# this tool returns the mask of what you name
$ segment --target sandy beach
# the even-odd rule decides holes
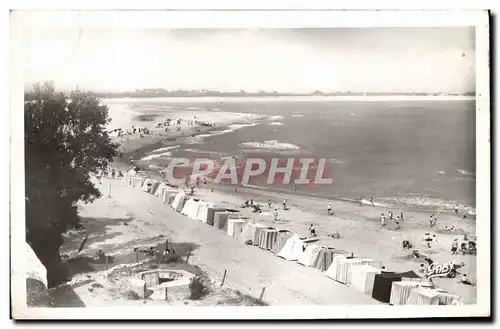
[[[273,254],[243,243],[201,222],[188,219],[152,195],[133,188],[123,186],[118,179],[103,179],[100,188],[104,196],[92,204],[80,205],[80,216],[93,227],[83,231],[91,234],[85,249],[85,253],[92,253],[102,248],[107,254],[118,255],[130,252],[131,247],[145,247],[163,242],[167,238],[178,243],[188,243],[194,247],[190,262],[199,266],[215,280],[220,280],[227,269],[226,286],[257,298],[263,287],[267,288],[263,300],[271,305],[324,304],[322,305],[378,304],[374,299],[328,278],[320,271],[278,258]],[[423,260],[415,260],[402,247],[402,240],[409,240],[414,248],[429,256],[434,262],[446,262],[454,260],[458,263],[465,262],[465,266],[459,272],[468,274],[472,282],[476,283],[476,256],[464,255],[451,255],[450,249],[454,237],[461,241],[464,233],[475,237],[475,220],[459,218],[450,214],[438,214],[438,224],[431,229],[429,225],[429,212],[410,211],[394,207],[389,209],[335,200],[329,200],[293,193],[286,193],[238,186],[214,185],[210,184],[205,188],[196,188],[194,196],[210,203],[233,207],[240,210],[240,215],[272,227],[289,230],[307,237],[309,225],[314,223],[319,239],[318,244],[344,250],[360,257],[369,257],[381,261],[388,271],[402,271],[413,270],[418,273]],[[168,135],[159,133],[142,137],[136,135],[119,140],[123,154],[111,167],[129,171],[128,156],[154,143],[177,137],[179,132],[172,132]],[[461,296],[465,304],[476,303],[476,287],[461,284],[459,275],[455,278],[436,278],[433,283],[447,291]],[[218,130],[240,121],[242,117],[234,116],[229,118],[210,113],[198,118],[217,123]],[[383,228],[380,224],[380,213],[391,211],[396,215],[404,212],[404,219],[401,223],[401,229],[397,230],[395,223],[391,221]],[[76,245],[73,241],[85,233],[79,232],[67,236],[61,252],[70,253],[75,251]],[[274,221],[267,203],[270,198],[274,207],[281,208],[281,202],[286,197],[289,210],[279,210],[280,221]],[[249,198],[262,207],[264,213],[258,214],[240,206]],[[429,248],[423,240],[425,231],[435,235],[438,241]],[[182,128],[182,134],[204,134],[187,125]],[[334,215],[328,217],[327,210],[328,201],[332,203]],[[458,229],[455,233],[444,231],[444,227],[454,225]],[[87,297],[85,305],[96,305],[95,297]],[[147,173],[150,177],[159,179],[158,171],[154,170]],[[160,119],[156,117],[145,124],[154,129],[154,123]],[[327,235],[337,232],[341,235],[341,239],[333,239]],[[174,113],[187,121],[191,114]],[[79,288],[83,297],[88,295],[85,287]],[[131,219],[126,226],[120,223],[125,219]],[[139,116],[131,124],[142,122]],[[106,197],[111,189],[111,198]],[[177,144],[183,140],[176,139]]]

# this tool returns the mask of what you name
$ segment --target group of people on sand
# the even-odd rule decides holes
[[[385,227],[387,224],[387,220],[394,221],[396,225],[396,229],[398,230],[402,228],[401,227],[400,222],[404,220],[404,216],[403,212],[395,218],[394,219],[394,215],[392,211],[389,211],[388,216],[388,218],[387,219],[384,213],[381,213],[380,220],[381,227]]]

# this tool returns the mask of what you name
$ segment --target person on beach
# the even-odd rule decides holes
[[[111,175],[112,179],[115,179],[116,175],[115,169],[113,168],[111,172]]]
[[[472,282],[468,279],[467,274],[464,273],[462,276],[461,281],[462,284],[471,285],[472,285]]]
[[[120,169],[118,172],[118,178],[122,178],[124,176],[122,172],[121,171]]]
[[[384,213],[382,213],[380,219],[382,228],[383,227],[386,225],[386,219]]]
[[[254,205],[253,200],[254,199],[250,199],[250,206],[253,206]]]
[[[276,207],[273,212],[274,220],[277,221],[279,220],[279,215],[278,210]]]
[[[393,215],[392,211],[389,211],[389,220],[391,220],[391,222],[394,218],[393,219]]]
[[[372,206],[374,206],[373,197],[370,197],[370,202]]]
[[[331,202],[329,202],[328,205],[328,215],[331,215],[329,216],[333,215],[332,206]]]
[[[404,219],[403,213],[402,211],[400,217],[401,221],[405,220]]]
[[[316,236],[316,232],[315,229],[314,224],[310,224],[310,226],[309,230],[310,236],[314,237]]]
[[[268,201],[268,204],[269,208],[272,208],[272,202],[270,198]]]
[[[458,239],[455,238],[452,244],[451,250],[452,254],[452,255],[456,255],[458,254],[457,250],[458,248]]]
[[[362,206],[362,200],[364,200],[360,197],[358,200],[359,206]]]
[[[459,206],[460,205],[456,204],[454,210],[456,215],[458,216],[459,210]]]
[[[287,199],[284,199],[283,202],[283,210],[286,210],[286,207]]]
[[[399,216],[398,218],[395,223],[396,223],[396,230],[402,229],[401,228],[399,220]]]
[[[204,183],[203,181],[204,184],[205,189],[207,186],[207,180],[208,179],[204,178]]]

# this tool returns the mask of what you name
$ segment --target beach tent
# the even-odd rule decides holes
[[[421,286],[422,287],[431,287],[430,282],[403,281],[397,281],[392,283],[390,299],[389,304],[392,305],[404,305],[406,304],[411,292],[416,288]]]
[[[413,281],[420,282],[422,281],[422,277],[417,274],[412,270],[408,271],[399,273],[402,277],[402,281]]]
[[[122,179],[122,185],[123,185],[127,186],[132,187],[132,183],[131,178],[135,176],[136,176],[136,174],[134,170],[132,169],[130,170],[124,174],[124,176]]]
[[[184,207],[185,203],[191,198],[187,195],[182,195],[184,196],[181,196],[180,200],[175,210],[178,212],[181,212]]]
[[[247,222],[243,219],[233,218],[228,218],[227,225],[227,235],[235,237],[238,237],[242,233],[244,226]]]
[[[175,198],[176,194],[177,193],[168,193],[168,198],[167,202],[170,206],[171,205]]]
[[[199,207],[196,219],[203,222],[203,223],[207,223],[208,219],[208,209],[214,206],[212,204],[202,201],[199,202]]]
[[[278,233],[278,230],[274,228],[262,228],[259,233],[259,237],[258,246],[262,249],[266,250],[270,250],[276,241]]]
[[[423,286],[419,286],[412,290],[407,300],[406,305],[462,305],[460,296],[455,295],[447,293],[445,291],[437,289],[433,289]]]
[[[228,219],[230,216],[234,216],[234,213],[230,212],[216,212],[214,216],[214,227],[217,229],[219,229],[223,230],[227,232],[227,223]]]
[[[192,198],[189,198],[185,203],[183,208],[181,212],[181,214],[185,215],[190,218],[192,219],[196,219],[199,207],[199,200],[196,200]]]
[[[214,206],[207,208],[207,221],[206,223],[213,226],[214,224],[215,213],[218,212],[225,212],[226,210],[225,208]]]
[[[160,182],[156,180],[153,180],[153,183],[149,193],[150,193],[154,195],[156,191],[160,184]]]
[[[145,178],[140,176],[131,176],[130,180],[131,186],[131,187],[136,188],[142,188],[143,184],[145,180]]]
[[[279,253],[286,243],[287,240],[292,236],[293,236],[293,233],[287,230],[279,230],[278,233],[276,241],[271,249],[271,252],[276,253],[274,254]]]
[[[243,228],[242,232],[240,236],[240,239],[244,242],[251,240],[253,245],[256,229],[258,228],[262,228],[267,226],[264,225],[259,223],[257,223],[253,220],[251,220],[246,223]]]
[[[351,273],[351,286],[355,289],[371,295],[373,288],[374,280],[376,274],[380,274],[381,270],[373,266],[364,264],[365,265],[356,266],[352,268]]]
[[[29,244],[25,241],[25,254],[26,260],[25,264],[26,268],[26,279],[30,279],[42,282],[46,289],[48,286],[47,271],[45,267],[39,259]]]
[[[346,284],[350,284],[351,278],[352,268],[357,266],[364,265],[373,265],[377,262],[368,258],[355,258],[335,257],[332,264],[325,273],[326,276],[331,278],[336,281]]]
[[[331,265],[335,256],[338,255],[342,255],[347,252],[343,250],[338,250],[334,248],[330,247],[322,246],[318,253],[317,253],[310,266],[318,269],[323,272],[327,270]]]
[[[149,193],[149,192],[152,188],[153,182],[154,181],[149,178],[145,179],[141,187],[141,191]]]
[[[155,196],[161,199],[163,198],[163,194],[167,192],[169,189],[169,188],[166,184],[162,183],[161,182],[153,193]]]
[[[177,209],[178,206],[180,202],[182,197],[186,195],[185,194],[184,191],[180,190],[176,195],[172,203],[171,204],[172,208]]]
[[[300,258],[299,257],[298,263],[308,267],[310,267],[322,248],[318,245],[314,243],[310,243],[312,244],[308,244],[304,252]]]
[[[384,303],[389,303],[391,294],[392,286],[393,282],[401,281],[403,279],[399,273],[391,272],[382,272],[375,275],[373,289],[372,294],[372,298]]]
[[[304,243],[302,239],[301,240],[297,233],[293,235],[293,236],[289,238],[285,244],[285,245],[279,253],[277,253],[277,256],[285,259],[291,261],[296,261],[300,258],[304,251],[303,246],[304,248]]]

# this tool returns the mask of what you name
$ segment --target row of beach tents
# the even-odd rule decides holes
[[[181,189],[175,188],[149,178],[137,176],[130,172],[123,177],[122,184],[133,187],[154,195],[180,213],[191,219],[206,223],[247,244],[256,246],[286,260],[296,262],[304,266],[315,268],[323,272],[328,277],[340,283],[348,285],[359,291],[372,296],[376,300],[393,305],[457,305],[461,304],[461,297],[448,293],[435,287],[428,281],[412,271],[399,273],[383,271],[381,262],[370,258],[359,258],[346,251],[317,244],[318,238],[301,238],[298,234],[282,229],[273,228],[258,222],[254,219],[242,218],[238,210],[222,205],[216,205],[188,195]]]

